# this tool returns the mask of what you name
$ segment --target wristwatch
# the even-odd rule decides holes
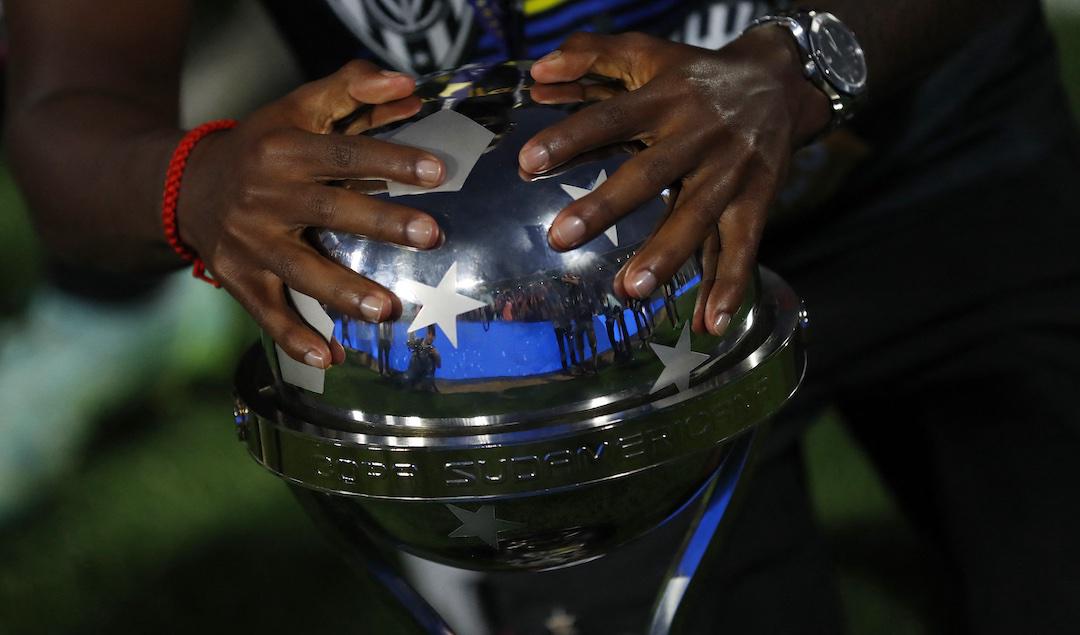
[[[827,132],[849,120],[864,99],[867,87],[867,66],[864,53],[853,31],[831,13],[802,9],[781,12],[756,19],[745,30],[768,24],[782,26],[790,31],[803,58],[803,69],[805,77],[826,94],[832,104],[832,117]]]

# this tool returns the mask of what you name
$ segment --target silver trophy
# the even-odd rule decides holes
[[[552,220],[564,206],[593,189],[640,148],[631,143],[600,149],[539,177],[529,178],[517,169],[517,153],[530,136],[617,89],[599,79],[534,91],[527,62],[470,66],[421,78],[418,89],[424,105],[416,117],[365,133],[429,149],[447,160],[448,182],[436,191],[418,191],[382,181],[341,184],[430,212],[446,235],[440,247],[423,252],[329,231],[313,232],[312,239],[328,257],[386,286],[402,297],[404,312],[397,322],[374,326],[328,311],[310,298],[290,292],[297,310],[312,327],[344,344],[346,362],[325,372],[299,366],[267,339],[244,358],[237,373],[237,420],[240,436],[257,462],[286,480],[308,511],[362,561],[391,597],[408,609],[417,632],[450,633],[450,629],[380,554],[396,549],[451,566],[478,570],[543,570],[597,559],[694,504],[699,511],[659,593],[649,633],[666,633],[734,494],[762,425],[793,395],[805,371],[801,335],[804,317],[799,299],[778,276],[761,267],[723,337],[692,333],[689,326],[701,277],[700,263],[692,258],[647,301],[629,301],[612,294],[613,277],[661,220],[677,192],[666,191],[581,248],[562,254],[551,249],[545,236]]]

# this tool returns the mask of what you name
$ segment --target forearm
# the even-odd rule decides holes
[[[12,167],[46,247],[57,257],[91,267],[129,271],[161,270],[179,264],[165,243],[160,220],[161,190],[170,153],[181,135],[177,125],[180,68],[190,14],[189,0],[113,0],[105,13],[95,0],[69,0],[63,3],[11,0],[5,2],[10,44],[6,144]]]
[[[894,0],[890,2],[868,2],[864,0],[798,0],[795,5],[833,13],[855,32],[864,50],[869,68],[870,99],[877,100],[897,92],[931,71],[952,52],[956,50],[973,35],[1017,3],[1006,0],[963,0],[948,2],[937,0]]]
[[[165,242],[160,215],[163,179],[171,153],[182,133],[168,113],[161,113],[118,96],[82,90],[56,94],[12,112],[7,137],[13,167],[34,217],[35,223],[48,251],[58,258],[108,270],[129,271],[162,271],[182,264]]]

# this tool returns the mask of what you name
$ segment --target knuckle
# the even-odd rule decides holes
[[[332,300],[340,308],[353,313],[360,300],[360,293],[354,288],[347,287],[340,283],[334,283],[329,291],[328,299]]]
[[[379,163],[383,165],[389,176],[405,180],[410,182],[416,178],[416,167],[421,155],[420,151],[410,148],[401,147],[389,150],[379,157]]]
[[[745,152],[751,157],[759,157],[762,152],[764,143],[762,134],[758,131],[754,129],[747,129],[742,136],[742,142]]]
[[[225,279],[223,285],[260,327],[264,329],[275,339],[280,330],[278,323],[274,318],[274,310],[265,303],[256,300],[256,295],[251,288],[249,280],[239,279]]]
[[[343,139],[335,139],[328,145],[328,160],[335,168],[344,169],[352,167],[357,163],[357,150],[354,145]]]
[[[243,211],[251,211],[259,208],[262,197],[262,189],[250,181],[246,181],[237,187],[236,202],[236,207]]]
[[[276,262],[275,271],[276,275],[288,286],[294,286],[299,277],[300,262],[294,257],[286,255],[278,258]]]
[[[621,129],[625,124],[627,120],[627,111],[618,100],[609,100],[598,105],[598,122],[599,126],[605,129]]]
[[[707,225],[715,222],[715,213],[710,205],[695,204],[687,207],[686,212],[694,223],[699,226]]]
[[[685,260],[685,256],[673,245],[663,245],[658,248],[654,262],[653,268],[657,273],[659,278],[663,278],[663,272],[668,271],[673,271],[682,265]]]
[[[270,165],[279,160],[283,153],[286,145],[284,132],[279,130],[275,130],[262,134],[253,140],[249,151],[249,155],[254,162],[260,166],[265,166]]]
[[[254,320],[268,332],[274,340],[280,342],[284,341],[287,333],[287,317],[279,310],[258,302],[249,301],[246,305],[247,310]]]
[[[615,210],[612,202],[609,197],[599,192],[594,194],[586,199],[587,205],[581,215],[586,222],[604,222],[612,219],[615,215]]]
[[[399,239],[398,233],[404,233],[394,231],[397,227],[398,223],[392,214],[387,213],[376,210],[370,210],[367,214],[369,219],[372,236],[382,239]]]
[[[305,207],[312,222],[317,226],[327,228],[332,228],[337,214],[337,201],[330,191],[324,192],[320,190],[330,190],[330,188],[324,188],[320,187],[305,196]]]
[[[643,158],[643,164],[636,170],[634,175],[637,180],[641,180],[648,185],[650,189],[661,189],[668,186],[674,178],[672,175],[672,161],[667,155],[659,155]]]

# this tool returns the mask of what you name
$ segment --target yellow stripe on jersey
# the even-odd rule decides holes
[[[569,2],[571,0],[525,0],[524,7],[524,12],[526,16],[534,15],[546,11],[550,9]]]

